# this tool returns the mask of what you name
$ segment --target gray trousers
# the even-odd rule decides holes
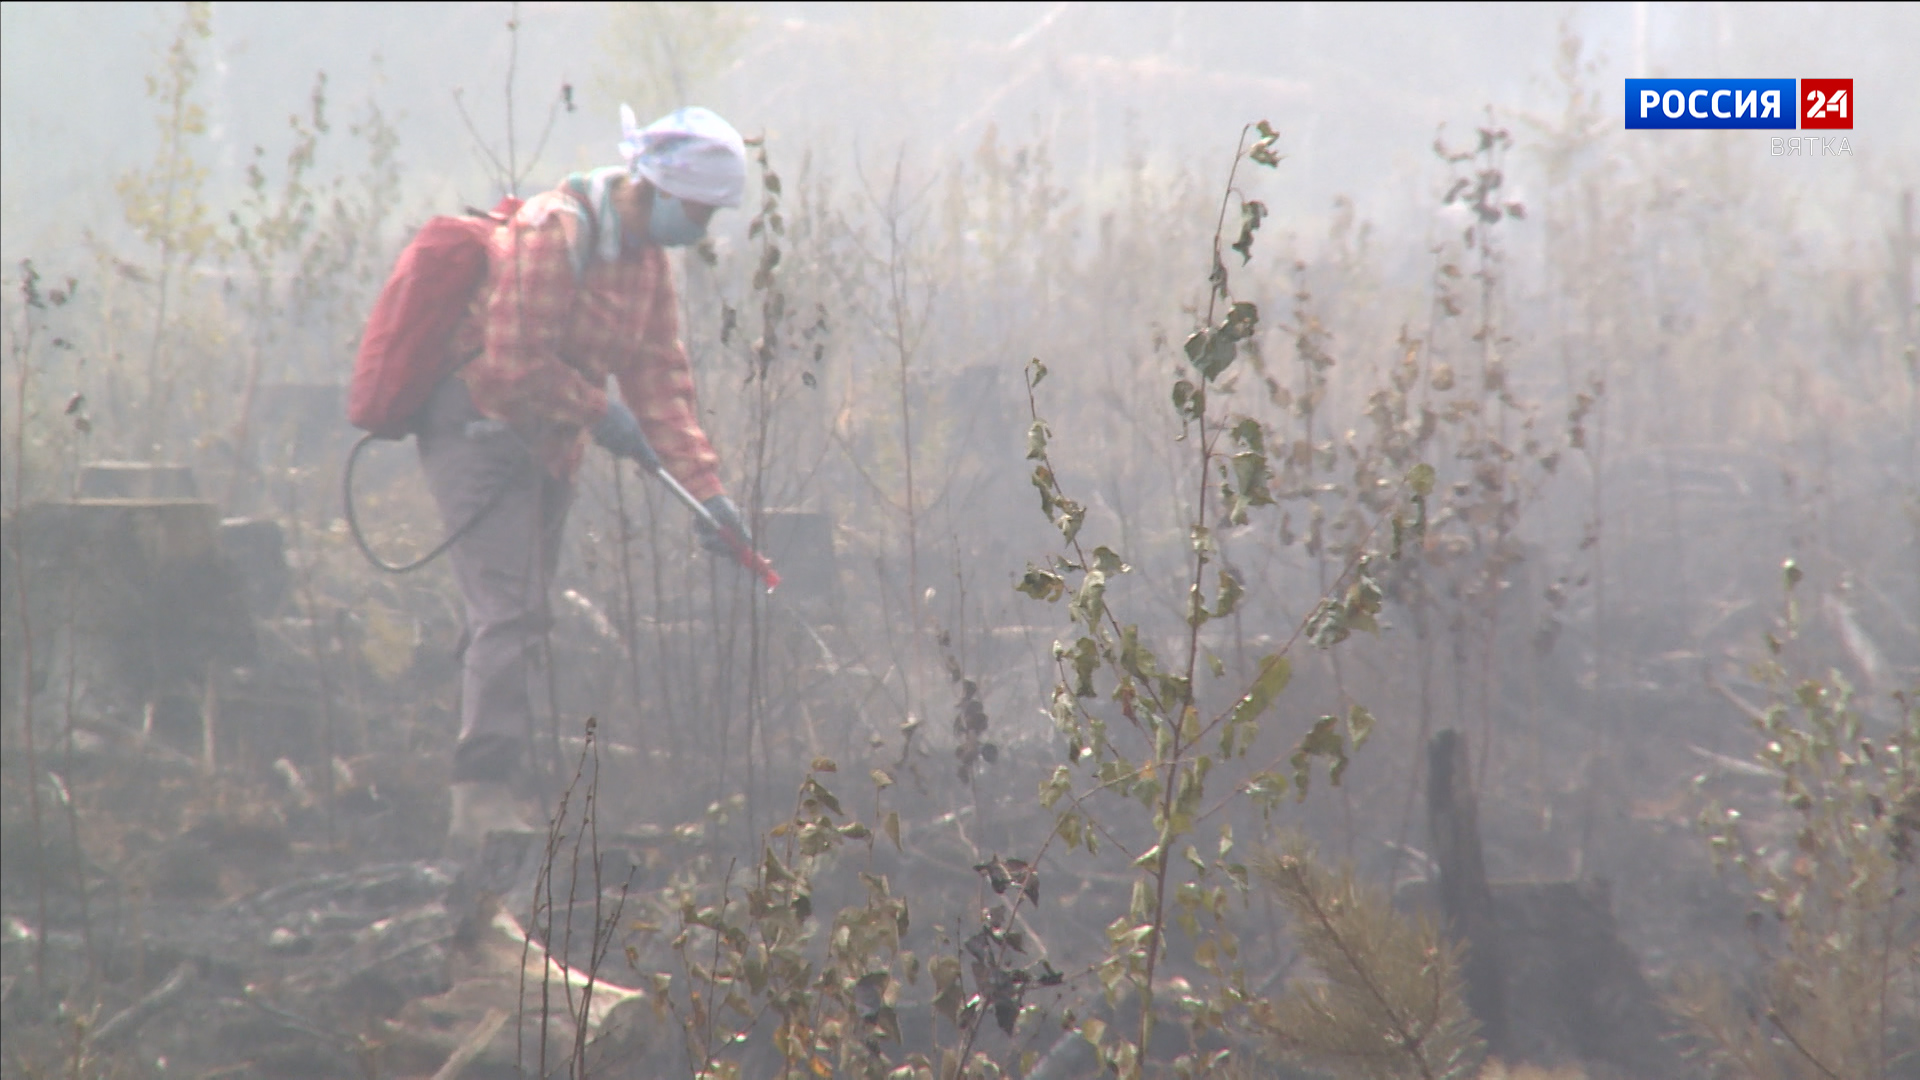
[[[423,472],[447,530],[455,530],[482,515],[448,552],[455,579],[464,597],[466,630],[463,659],[460,733],[454,760],[454,781],[507,781],[528,757],[536,727],[532,681],[539,670],[543,637],[550,620],[549,594],[573,487],[538,465],[520,440],[501,424],[487,420],[474,408],[463,380],[449,376],[429,399],[417,437]]]

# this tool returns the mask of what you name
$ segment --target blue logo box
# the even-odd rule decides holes
[[[1626,129],[1685,129],[1694,130],[1797,129],[1796,79],[1648,79],[1626,78],[1625,123]]]

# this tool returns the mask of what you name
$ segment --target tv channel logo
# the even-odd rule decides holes
[[[1853,129],[1853,79],[1648,79],[1628,78],[1626,84],[1625,119],[1627,129],[1738,130]]]
[[[1830,129],[1851,130],[1853,126],[1852,111],[1853,79],[1801,79],[1799,94],[1801,129]]]

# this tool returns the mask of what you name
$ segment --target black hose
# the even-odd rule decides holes
[[[364,448],[379,436],[369,433],[359,439],[349,453],[343,475],[343,499],[345,516],[352,536],[363,555],[376,568],[387,573],[402,574],[420,569],[445,552],[470,531],[499,504],[511,485],[502,483],[485,504],[470,518],[425,555],[404,564],[388,563],[372,550],[361,529],[355,508],[353,480],[358,460]]]

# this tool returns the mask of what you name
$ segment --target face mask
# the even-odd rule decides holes
[[[667,247],[686,246],[697,242],[706,234],[705,226],[695,223],[687,212],[685,203],[656,189],[653,193],[652,208],[648,230],[650,239],[655,243]]]

